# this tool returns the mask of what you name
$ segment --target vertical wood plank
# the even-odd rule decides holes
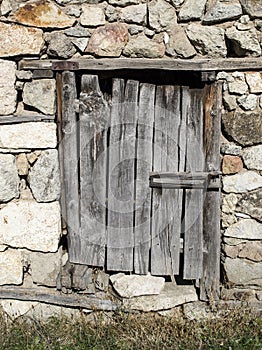
[[[153,275],[171,275],[178,274],[179,270],[180,236],[181,227],[180,226],[181,221],[179,207],[179,190],[157,189],[153,189],[152,216],[152,224],[151,271]],[[178,139],[180,120],[180,88],[173,86],[158,86],[156,91],[155,112],[154,158],[153,167],[154,172],[161,171],[178,171],[178,166],[179,155]]]
[[[134,221],[134,186],[135,166],[136,144],[136,132],[137,110],[139,83],[136,81],[128,80],[124,90],[124,82],[117,79],[113,81],[113,91],[111,117],[111,126],[109,150],[109,173],[108,196],[108,228],[107,251],[107,268],[110,270],[129,271],[133,270],[134,231],[133,227]]]
[[[62,118],[61,122],[62,126],[62,139],[59,146],[63,161],[63,184],[65,196],[64,204],[66,212],[66,221],[68,233],[69,247],[69,258],[70,262],[77,262],[79,257],[78,253],[81,246],[79,209],[79,194],[78,171],[77,131],[77,117],[74,109],[74,105],[76,97],[76,87],[75,74],[72,72],[63,72],[61,79],[62,92],[61,95],[61,112]]]
[[[220,283],[220,247],[221,243],[220,234],[220,190],[207,191],[205,198],[204,207],[203,232],[204,238],[203,271],[203,276],[200,282],[200,300],[218,300],[220,296],[219,281]],[[206,87],[206,92],[204,116],[204,127],[205,133],[204,144],[204,148],[206,160],[205,169],[207,171],[216,171],[220,170],[220,144],[221,122],[222,90],[222,84],[218,82]]]
[[[136,172],[135,217],[135,227],[134,236],[135,240],[134,259],[134,267],[135,273],[142,274],[147,274],[149,270],[149,253],[151,244],[150,240],[151,202],[151,198],[152,190],[149,188],[148,183],[149,174],[152,170],[152,163],[153,157],[152,153],[154,114],[155,85],[147,84],[141,84],[140,88],[138,114],[137,137],[137,155]]]
[[[105,260],[106,220],[106,161],[107,131],[110,115],[108,104],[104,98],[99,85],[98,77],[90,75],[83,75],[82,80],[80,98],[80,180],[81,202],[81,245],[79,253],[79,263],[95,266],[104,266]]]
[[[184,248],[184,270],[183,275],[184,279],[197,279],[202,276],[203,242],[203,207],[203,191],[201,190],[191,189],[193,190],[186,190],[185,205],[185,225]],[[193,89],[190,90],[191,100],[191,105],[187,115],[187,137],[186,160],[186,171],[192,172],[197,171],[204,171],[203,140],[203,111],[202,90]]]

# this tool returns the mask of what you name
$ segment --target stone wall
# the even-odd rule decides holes
[[[84,289],[79,281],[67,281],[70,268],[61,230],[60,189],[56,116],[56,84],[53,72],[49,70],[17,70],[20,59],[33,57],[44,60],[48,58],[63,59],[75,58],[98,59],[102,57],[124,57],[189,59],[261,56],[262,36],[262,5],[260,0],[151,0],[110,0],[106,1],[92,0],[1,0],[0,5],[0,243],[0,285],[53,290],[57,287],[65,293],[71,293],[73,289],[86,293],[101,295],[113,287],[119,295],[130,285],[129,295],[122,295],[126,306],[145,311],[167,309],[198,299],[194,287],[174,289],[170,283],[163,284],[161,278],[156,282],[160,289],[154,290],[154,279],[138,281],[130,275],[127,282],[124,276],[111,277],[89,270],[79,271],[79,276],[87,282]],[[223,176],[222,233],[223,299],[260,300],[262,285],[262,225],[261,202],[262,172],[262,132],[261,128],[262,102],[262,77],[260,72],[220,72],[217,77],[224,82],[223,101],[223,131],[221,146],[221,156]],[[30,312],[32,307],[42,315],[56,314],[61,311],[58,307],[44,308],[43,304],[8,301],[2,301],[3,310],[12,315]],[[58,275],[64,279],[64,287],[56,285]],[[137,289],[143,284],[151,286],[146,291]]]

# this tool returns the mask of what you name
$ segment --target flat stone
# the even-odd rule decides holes
[[[80,19],[80,21],[81,25],[90,27],[94,27],[102,25],[106,24],[105,23],[105,15],[104,10],[102,6],[85,4],[82,7],[82,13]]]
[[[232,259],[227,257],[225,260],[224,267],[227,277],[229,282],[237,285],[250,286],[258,286],[262,287],[262,263],[253,262],[248,260],[242,259],[236,258],[238,259]]]
[[[51,202],[60,199],[60,177],[59,166],[58,153],[56,149],[49,150],[43,151],[33,166],[30,170],[28,177],[28,181],[34,197],[38,202]]]
[[[210,57],[225,57],[227,54],[227,50],[224,37],[224,30],[221,28],[213,26],[209,27],[196,24],[190,24],[187,28],[186,32],[191,42],[195,48],[200,54],[209,56]]]
[[[229,245],[225,245],[223,250],[226,256],[231,258],[233,259],[237,258],[241,249],[241,245],[233,246]]]
[[[245,110],[248,111],[252,111],[256,109],[257,105],[257,96],[254,94],[247,94],[249,95],[244,95],[238,98],[237,101],[240,106],[241,107]]]
[[[28,175],[29,165],[27,159],[27,157],[25,153],[21,153],[16,156],[16,164],[19,176],[26,176]]]
[[[23,280],[23,266],[22,262],[21,253],[16,250],[8,249],[0,253],[0,285],[6,285],[13,284],[17,285],[22,284]]]
[[[126,7],[121,9],[119,13],[120,19],[125,22],[130,23],[145,24],[147,13],[147,5],[145,4],[141,4],[137,5],[134,5]]]
[[[250,260],[256,262],[261,262],[262,260],[262,242],[246,242],[248,243],[244,244],[240,251],[238,255],[238,257]]]
[[[235,212],[237,201],[238,203],[239,196],[234,193],[229,193],[231,194],[223,195],[222,211],[225,213],[234,213],[234,210]]]
[[[234,175],[226,176],[223,177],[223,190],[226,192],[240,193],[244,193],[248,191],[251,191],[260,187],[262,187],[262,176],[253,171],[243,171],[239,173]]]
[[[80,52],[84,52],[88,44],[89,39],[87,38],[74,38],[73,37],[72,42],[76,47],[76,48],[80,50]]]
[[[253,28],[247,31],[241,31],[236,28],[237,27],[231,26],[233,27],[227,28],[225,33],[227,38],[230,43],[232,49],[235,54],[240,57],[245,56],[260,56],[261,54],[261,49],[255,28]]]
[[[70,16],[75,16],[73,17],[79,18],[81,14],[82,11],[80,6],[76,5],[70,5],[65,8],[65,13]]]
[[[229,227],[228,227],[224,233],[224,236],[228,237],[232,237],[240,239],[257,240],[261,240],[262,238],[262,224],[253,219],[242,219],[236,223]]]
[[[13,155],[7,154],[0,154],[0,202],[6,202],[13,199],[14,198],[18,198],[19,196],[19,177],[17,171],[15,162],[15,158]]]
[[[111,23],[96,29],[92,34],[87,47],[86,52],[92,53],[100,57],[119,57],[128,40],[128,29],[126,24],[117,23],[111,24]]]
[[[222,119],[225,131],[227,135],[241,145],[245,146],[249,146],[261,143],[262,141],[262,117],[261,113],[252,112],[250,113],[237,112],[233,112],[235,113],[230,112],[222,116]]]
[[[144,311],[145,312],[156,311],[170,309],[176,306],[186,303],[199,300],[195,290],[194,286],[188,286],[174,285],[173,283],[167,282],[164,287],[163,291],[159,295],[149,296],[142,296],[123,300],[123,307],[127,309]]]
[[[242,14],[242,8],[238,0],[234,0],[226,2],[225,1],[217,0],[215,4],[208,10],[203,18],[203,23],[208,24],[212,24],[227,21],[233,20],[241,16]]]
[[[17,92],[15,88],[16,72],[16,63],[11,61],[4,60],[0,60],[0,115],[6,115],[14,113],[16,109],[16,104]],[[1,42],[0,45],[1,47]]]
[[[178,17],[180,21],[187,21],[201,19],[201,18],[204,13],[205,8],[207,0],[185,0],[179,12],[179,16]]]
[[[140,0],[108,0],[109,4],[114,5],[121,6],[125,6],[139,4],[140,2]]]
[[[23,70],[17,70],[16,73],[16,77],[20,80],[31,80],[33,76],[33,73],[31,71]]]
[[[238,155],[242,155],[241,154],[242,147],[231,142],[224,142],[225,139],[221,141],[221,143],[220,150],[222,154]]]
[[[12,6],[10,2],[10,0],[4,0],[1,2],[0,9],[1,16],[5,16],[6,15],[12,11]]]
[[[139,26],[129,26],[128,29],[129,34],[132,35],[136,35],[142,32],[143,32],[143,27]],[[147,35],[146,32],[145,34]]]
[[[161,58],[164,56],[165,52],[165,46],[163,42],[158,42],[160,41],[154,38],[153,40],[152,40],[142,33],[136,36],[132,36],[129,40],[123,52],[124,56],[135,57],[156,58]]]
[[[120,274],[110,276],[110,279],[116,292],[122,297],[129,298],[146,295],[159,295],[162,290],[165,284],[165,279],[162,277],[156,277],[149,275],[145,276],[141,275],[126,275],[122,273],[118,273]]]
[[[148,3],[148,10],[149,16],[148,14],[149,25],[150,27],[158,32],[168,29],[172,29],[173,27],[177,22],[177,17],[176,12],[174,7],[163,0],[154,0]]]
[[[258,93],[262,93],[262,78],[261,73],[257,72],[249,72],[251,73],[246,73],[246,80],[249,87],[250,92],[255,94]]]
[[[262,191],[261,189],[259,190],[245,194],[241,197],[237,204],[236,210],[245,213],[249,215],[253,218],[258,220],[262,223]]]
[[[67,59],[72,57],[76,52],[77,51],[71,40],[64,33],[58,32],[54,32],[50,33],[45,34],[45,40],[47,43],[47,52],[48,56],[56,58],[62,58]]]
[[[247,14],[253,18],[262,18],[262,4],[260,0],[240,0],[240,2],[244,9]]]
[[[34,80],[30,82],[26,82],[24,86],[23,95],[23,101],[25,104],[30,106],[45,114],[50,115],[55,114],[56,110],[56,83],[54,79],[40,79],[38,80]]]
[[[248,90],[248,86],[245,79],[245,74],[240,72],[236,72],[231,75],[231,80],[227,79],[228,83],[228,88],[229,92],[233,94],[237,94],[241,95],[246,93]]]
[[[0,210],[0,244],[4,244],[16,248],[26,248],[33,251],[52,252],[57,252],[61,231],[61,227],[60,206],[59,202],[45,203],[39,203],[32,201],[19,201],[17,202],[10,202]]]
[[[229,155],[225,155],[223,158],[222,166],[222,170],[223,174],[233,174],[237,173],[243,169],[243,163],[241,158],[237,156]]]
[[[166,51],[169,55],[173,56],[177,55],[179,57],[184,58],[188,58],[192,57],[196,55],[196,52],[193,46],[190,42],[186,34],[184,29],[180,26],[179,25],[175,25],[173,29],[168,31],[167,32],[169,36],[169,41],[166,46]]]
[[[229,94],[228,91],[225,91],[223,94],[223,103],[226,109],[229,111],[235,110],[237,107],[237,105],[236,96]]]
[[[213,319],[214,318],[214,314],[211,309],[206,303],[198,301],[197,301],[195,302],[194,302],[183,305],[183,312],[185,317],[190,320],[198,320],[198,321],[202,320]]]
[[[243,149],[242,154],[243,159],[245,164],[248,169],[261,170],[262,170],[262,145],[258,145],[256,146],[250,147]]]
[[[64,34],[65,34],[72,37],[87,38],[91,36],[91,35],[90,31],[86,28],[83,27],[79,25],[74,27],[66,29],[64,32]]]

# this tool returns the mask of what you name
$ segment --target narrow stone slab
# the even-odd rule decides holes
[[[229,176],[225,176],[223,179],[223,188],[225,192],[242,193],[256,189],[262,187],[262,176],[253,171],[244,171],[237,174]]]
[[[17,202],[10,202],[0,210],[0,244],[4,244],[16,248],[26,248],[34,251],[51,252],[56,252],[58,248],[58,245],[61,232],[61,227],[60,206],[58,202],[46,203],[39,203],[32,201],[19,201]]]
[[[252,219],[243,219],[234,224],[227,228],[224,234],[224,236],[237,238],[241,239],[256,240],[261,240],[262,238],[262,224]]]
[[[0,285],[13,284],[18,285],[22,283],[23,279],[23,267],[21,253],[16,250],[8,249],[5,251],[0,253]],[[1,226],[0,230],[1,230],[3,226],[1,222]]]
[[[16,74],[16,63],[11,61],[4,60],[0,60],[0,115],[6,115],[14,113],[16,109],[16,104],[17,92],[15,88]]]
[[[57,144],[56,125],[55,123],[35,122],[30,122],[26,123],[17,124],[9,125],[0,125],[0,148],[17,149],[36,149],[55,148]]]
[[[6,202],[10,200],[19,196],[19,182],[20,182],[17,170],[14,156],[9,154],[0,154],[0,202]]]

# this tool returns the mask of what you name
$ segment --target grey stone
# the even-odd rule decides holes
[[[160,58],[164,56],[165,52],[165,46],[163,42],[164,41],[160,42],[155,38],[152,40],[150,39],[142,33],[138,35],[131,37],[128,42],[125,48],[124,49],[123,54],[127,56],[134,57],[156,58]]]
[[[169,0],[169,1],[175,8],[179,8],[184,2],[184,0]]]
[[[238,211],[245,213],[249,215],[253,218],[258,220],[262,223],[262,189],[249,193],[243,195],[238,202],[236,209]]]
[[[20,153],[20,154],[16,156],[16,164],[19,176],[26,176],[28,175],[29,165],[27,159],[27,157],[25,153]]]
[[[221,143],[220,150],[222,154],[239,155],[241,154],[242,147],[231,142],[228,142],[224,137],[221,141]]]
[[[183,28],[178,25],[175,25],[174,29],[166,32],[169,34],[169,41],[166,46],[166,52],[171,55],[176,55],[179,57],[184,58],[188,58],[192,57],[196,55],[196,52],[193,46],[190,42]]]
[[[248,169],[261,170],[262,170],[262,145],[258,145],[256,146],[245,148],[242,152],[242,156],[245,164]]]
[[[81,37],[86,38],[90,37],[91,35],[90,31],[86,28],[83,27],[79,25],[74,27],[66,29],[64,32],[67,36],[77,37]]]
[[[221,215],[221,220],[222,228],[224,229],[232,225],[237,222],[237,220],[236,215],[235,215],[231,213],[226,213],[222,212]]]
[[[105,24],[105,15],[103,7],[98,5],[90,5],[86,4],[82,6],[82,13],[80,19],[80,21],[81,25],[85,26],[94,27]]]
[[[47,52],[48,56],[56,58],[66,58],[64,59],[70,58],[76,53],[76,49],[75,47],[69,38],[64,34],[60,32],[53,32],[45,35],[45,39],[47,43]]]
[[[258,93],[262,93],[262,78],[261,73],[257,72],[249,72],[251,73],[246,73],[246,80],[249,87],[250,92],[255,94]]]
[[[0,202],[6,202],[10,200],[19,196],[19,179],[17,171],[15,162],[15,158],[13,155],[7,154],[0,154]]]
[[[87,38],[74,38],[73,37],[72,42],[76,47],[77,48],[81,51],[79,52],[84,52],[88,44],[89,39]]]
[[[262,287],[262,263],[253,262],[248,260],[242,259],[236,258],[238,259],[232,259],[227,257],[225,260],[224,267],[228,281],[233,284],[247,286],[258,286]]]
[[[142,32],[143,32],[143,27],[135,26],[129,26],[128,31],[130,35],[136,35]]]
[[[243,239],[234,238],[230,237],[223,237],[223,242],[228,245],[233,246],[235,246],[243,244],[247,242],[247,240]]]
[[[223,94],[223,103],[226,109],[230,111],[235,110],[237,108],[237,104],[236,97],[230,94],[226,91]]]
[[[252,241],[254,242],[248,242],[241,247],[241,249],[238,255],[238,257],[256,262],[261,262],[262,260],[262,242],[256,242]]]
[[[136,297],[129,299],[123,299],[123,307],[127,309],[145,311],[143,312],[156,311],[170,309],[176,306],[181,305],[188,302],[197,301],[198,299],[194,286],[190,286],[174,285],[173,283],[167,282],[164,287],[162,291],[159,295],[149,296],[144,296]]]
[[[126,7],[121,9],[119,13],[120,19],[125,22],[130,23],[145,24],[146,17],[147,13],[147,5],[145,4],[140,4],[138,5],[134,5]]]
[[[230,138],[234,140],[241,145],[246,146],[258,144],[262,142],[262,117],[261,113],[257,113],[253,112],[249,113],[237,112],[233,112],[235,113],[230,112],[222,116],[223,123],[225,132]]]
[[[33,73],[31,71],[23,70],[17,70],[16,73],[16,77],[21,80],[31,80],[33,76]]]
[[[0,115],[6,115],[14,113],[16,108],[16,103],[17,93],[15,88],[16,72],[16,66],[15,62],[3,60],[0,60]],[[1,42],[0,45],[1,47]]]
[[[5,251],[0,253],[0,285],[8,285],[12,284],[17,285],[22,284],[23,278],[23,267],[21,253],[16,250],[8,249]]]
[[[150,2],[149,1],[148,8],[149,16],[148,18],[150,27],[158,32],[168,29],[172,29],[173,26],[177,23],[177,19],[176,12],[174,7],[163,0],[154,0]]]
[[[262,18],[262,5],[261,0],[240,0],[241,4],[243,7],[245,12],[253,18]]]
[[[235,193],[231,193],[227,195],[223,195],[222,211],[225,213],[233,213],[235,211],[237,202],[238,202],[238,195],[235,194]]]
[[[156,34],[155,33],[154,31],[147,28],[145,28],[144,33],[145,35],[151,38],[154,38],[152,37]]]
[[[232,237],[241,239],[254,240],[261,240],[262,238],[262,224],[253,219],[242,219],[236,223],[226,229],[224,236],[228,237]]]
[[[244,56],[260,56],[261,54],[261,49],[258,38],[256,32],[257,31],[253,28],[247,31],[241,31],[236,28],[236,27],[233,26],[227,29],[226,30],[226,36],[230,44],[231,48],[236,55],[241,57]]]
[[[200,19],[204,13],[205,8],[207,0],[185,0],[179,12],[179,17],[178,15],[179,20],[184,21],[186,21]]]
[[[49,114],[51,115],[55,113],[56,109],[56,93],[55,95],[56,84],[54,79],[40,79],[29,82],[26,82],[24,87],[23,96],[23,101],[25,104],[35,108],[41,112],[48,115]]]
[[[12,6],[10,2],[10,0],[3,0],[1,3],[0,8],[0,12],[2,16],[4,16],[11,12],[12,10]]]
[[[217,0],[215,4],[207,11],[203,19],[203,23],[210,24],[222,22],[232,20],[237,18],[241,16],[242,14],[242,8],[238,0],[233,0],[226,2],[222,0]]]
[[[240,72],[234,72],[231,76],[232,79],[227,79],[228,83],[228,88],[229,92],[233,94],[237,94],[241,95],[246,93],[248,90],[248,86],[246,82],[244,73]]]
[[[109,4],[114,5],[121,6],[125,6],[139,4],[140,2],[140,0],[108,0]]]
[[[253,94],[249,94],[247,95],[243,95],[237,99],[238,104],[245,110],[248,111],[252,111],[256,109],[257,105],[257,96]]]
[[[253,171],[243,171],[234,175],[226,176],[223,177],[223,190],[228,193],[228,192],[239,193],[244,193],[248,191],[251,191],[260,187],[262,187],[262,176]]]
[[[82,11],[80,7],[76,5],[71,5],[70,7],[70,5],[65,8],[65,13],[70,16],[73,16],[79,18],[81,14]]]
[[[94,279],[95,287],[99,290],[107,292],[108,291],[109,283],[109,275],[104,272],[104,271],[99,270],[97,271],[96,271]]]
[[[33,251],[52,252],[57,252],[61,232],[61,223],[60,206],[58,202],[48,203],[39,203],[32,201],[21,200],[16,202],[11,202],[4,206],[0,211],[0,244],[2,244],[16,248],[26,248]]]
[[[250,301],[254,300],[256,294],[254,290],[239,288],[232,288],[228,289],[224,287],[222,287],[221,292],[221,298],[224,300],[235,300],[246,301]]]
[[[165,284],[165,279],[162,277],[156,277],[149,275],[145,276],[141,275],[126,275],[122,273],[118,273],[120,274],[110,276],[110,280],[112,283],[114,288],[120,296],[125,298],[129,298],[146,295],[159,295],[162,290]]]
[[[108,5],[105,10],[105,15],[108,22],[114,22],[119,21],[120,17],[119,15],[120,11],[119,8],[113,7],[115,6]]]
[[[205,320],[214,318],[214,314],[209,306],[205,303],[198,301],[196,302],[194,302],[183,305],[183,313],[186,318],[190,320]]]
[[[224,37],[224,30],[221,28],[213,26],[209,27],[204,26],[197,24],[190,24],[187,28],[186,32],[191,42],[195,48],[200,54],[209,56],[210,57],[225,57],[227,54],[227,50]]]
[[[30,170],[28,177],[29,184],[33,194],[34,198],[39,202],[49,202],[54,201],[59,199],[60,195],[60,179],[59,167],[58,154],[57,150],[49,150],[43,151],[34,165]]]

